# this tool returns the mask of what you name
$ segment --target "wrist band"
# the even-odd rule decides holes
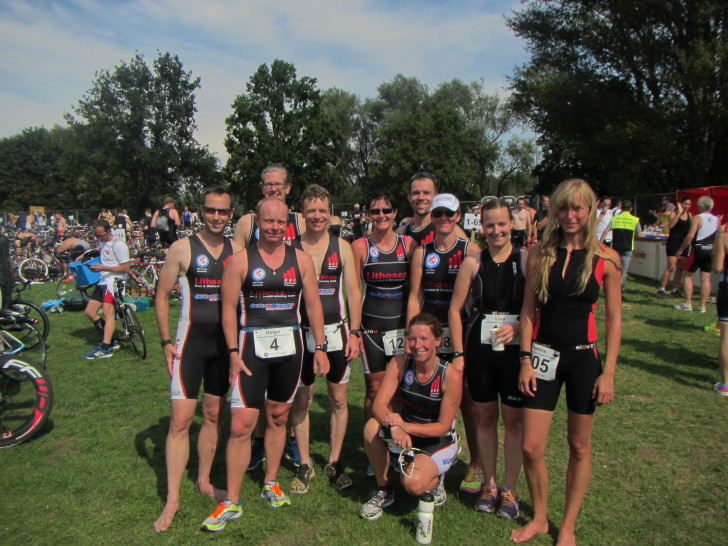
[[[165,339],[167,340],[162,340],[160,344],[161,344],[162,347],[164,347],[167,345],[171,345],[172,343],[173,342],[169,339]]]
[[[238,347],[228,348],[228,353],[229,355],[240,352]]]
[[[523,351],[523,350],[519,352],[519,358],[529,357],[529,359],[532,355],[531,351]]]

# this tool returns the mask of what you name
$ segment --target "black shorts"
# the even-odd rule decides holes
[[[103,285],[97,284],[92,293],[89,297],[89,299],[102,303],[109,303],[114,304],[115,300],[116,300],[114,292],[108,285]]]
[[[241,332],[239,338],[239,344],[242,354],[242,360],[251,373],[250,377],[242,371],[233,387],[231,397],[231,408],[244,408],[261,409],[265,407],[266,398],[274,402],[292,403],[301,373],[303,350],[301,330],[297,328],[293,333],[295,345],[295,353],[289,356],[277,358],[260,358],[255,353],[254,336],[252,332]]]
[[[327,352],[327,356],[330,364],[330,369],[326,376],[328,382],[336,384],[344,384],[348,383],[350,375],[350,368],[345,355],[345,350]],[[308,345],[304,350],[303,361],[300,380],[302,385],[306,386],[310,386],[315,382],[314,363],[314,352],[308,352]],[[345,326],[341,326],[336,334],[341,336],[343,347],[346,348],[346,344],[348,340],[348,332]],[[330,339],[326,341],[330,344]]]
[[[700,269],[701,272],[711,272],[712,268],[712,245],[694,245],[693,249],[694,255],[692,263],[689,267],[688,272],[693,273]]]
[[[177,338],[175,346],[181,358],[174,361],[171,385],[171,399],[197,399],[204,378],[204,393],[221,397],[226,395],[229,388],[229,359],[226,343],[221,324],[217,323],[190,324],[187,320],[181,320],[177,330]]]
[[[390,330],[405,329],[406,316],[391,318],[381,318],[362,315],[362,321],[364,352],[362,356],[362,362],[365,374],[384,372],[389,361],[393,357],[386,355],[382,335],[382,333]]]
[[[718,286],[717,297],[717,314],[719,322],[728,322],[728,285],[725,281],[721,281]]]
[[[523,229],[524,230],[518,230],[514,229],[511,233],[511,242],[514,247],[523,247],[527,246],[528,242],[528,234],[527,230]]]
[[[504,351],[493,351],[490,345],[480,343],[480,327],[478,322],[468,339],[465,352],[465,378],[473,401],[480,403],[497,402],[499,395],[501,402],[505,405],[516,408],[522,407],[524,396],[518,389],[519,365],[519,346],[515,345],[506,346]]]
[[[675,257],[684,239],[685,238],[668,238],[666,245],[666,255],[669,257]],[[688,257],[690,253],[691,248],[689,245],[680,255],[679,257]]]
[[[594,347],[590,349],[562,351],[556,372],[556,378],[552,381],[537,380],[537,390],[534,397],[524,395],[523,408],[544,410],[553,412],[556,408],[562,385],[566,382],[566,392],[567,408],[571,411],[578,414],[590,415],[594,413],[595,409],[594,399],[592,395],[597,378],[601,375],[602,369],[600,358],[597,349]]]

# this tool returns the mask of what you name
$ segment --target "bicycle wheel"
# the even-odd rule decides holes
[[[28,439],[40,429],[50,414],[53,403],[53,391],[50,379],[45,371],[22,357],[2,355],[0,359],[0,448],[10,447]]]
[[[44,368],[46,365],[46,345],[37,329],[33,326],[29,324],[21,324],[10,327],[3,327],[4,336],[0,344],[0,354],[12,354],[22,356]],[[11,335],[14,339],[7,339]]]
[[[59,280],[56,285],[56,294],[59,299],[66,297],[71,293],[76,290],[76,283],[75,278],[71,275],[67,275]]]
[[[124,292],[125,296],[134,297],[141,297],[145,295],[145,288],[140,282],[134,274],[130,273],[127,277],[124,286]]]
[[[146,359],[146,344],[144,331],[135,312],[128,304],[124,304],[123,310],[125,326],[126,331],[135,353],[142,359]]]
[[[48,269],[47,265],[43,260],[36,258],[28,258],[23,260],[18,267],[18,275],[22,281],[35,282],[43,282],[48,280]]]
[[[8,306],[8,309],[24,315],[37,321],[34,325],[40,333],[44,341],[47,340],[50,329],[50,322],[46,313],[36,304],[27,300],[17,299],[13,299]]]

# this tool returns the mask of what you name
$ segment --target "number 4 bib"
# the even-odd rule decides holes
[[[289,356],[295,354],[296,350],[292,327],[283,327],[281,328],[269,328],[254,330],[254,336],[255,354],[260,358],[275,358]]]

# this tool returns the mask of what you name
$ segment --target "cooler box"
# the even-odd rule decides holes
[[[89,266],[96,264],[100,264],[101,262],[100,258],[95,258],[84,262],[68,263],[68,269],[70,270],[79,286],[87,286],[98,282],[101,276],[99,272],[94,272],[89,269]]]
[[[132,306],[137,312],[141,312],[146,311],[150,309],[151,299],[148,297],[125,297],[124,301]]]

